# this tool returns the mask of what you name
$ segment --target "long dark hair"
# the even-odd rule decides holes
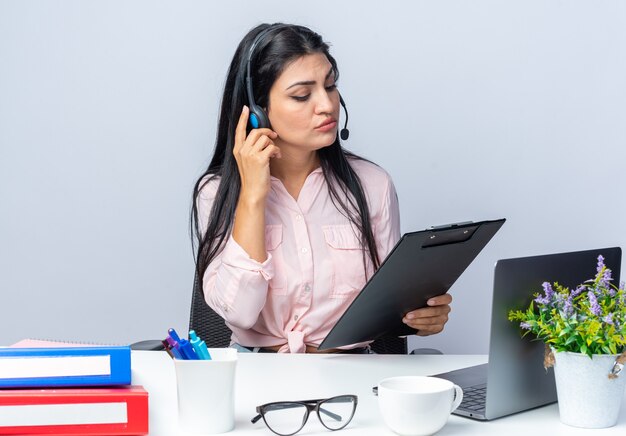
[[[291,62],[305,55],[323,52],[331,64],[335,78],[338,78],[337,62],[329,53],[329,47],[318,34],[303,26],[279,24],[262,24],[251,30],[240,43],[230,65],[223,93],[214,153],[208,168],[195,184],[191,214],[192,242],[198,241],[196,256],[196,272],[201,280],[208,266],[218,254],[231,231],[241,186],[239,171],[233,153],[235,130],[242,108],[247,102],[245,75],[249,48],[259,33],[269,29],[256,45],[251,61],[251,74],[255,103],[261,107],[267,107],[270,88],[286,66]],[[359,178],[349,163],[349,159],[362,159],[343,149],[337,137],[332,145],[317,150],[325,179],[334,205],[357,229],[365,255],[366,250],[376,270],[381,265],[372,230],[367,201]],[[204,186],[214,179],[219,179],[219,185],[207,222],[201,224],[198,212],[199,195]]]

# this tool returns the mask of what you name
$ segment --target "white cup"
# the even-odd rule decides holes
[[[396,433],[405,436],[431,435],[443,428],[452,412],[460,405],[464,394],[460,387],[447,380],[434,377],[416,376],[386,378],[378,383],[378,398],[380,410],[384,420],[388,427]]]
[[[237,350],[230,348],[208,348],[212,360],[184,360],[174,359],[177,383],[178,408],[179,426],[184,432],[198,434],[213,434],[226,432],[234,429],[234,384],[237,359]]]

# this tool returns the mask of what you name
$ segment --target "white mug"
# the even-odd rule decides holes
[[[434,377],[416,376],[386,378],[378,383],[378,398],[380,410],[384,420],[388,427],[396,433],[405,436],[431,435],[443,428],[452,412],[460,405],[464,394],[460,387],[447,380]]]

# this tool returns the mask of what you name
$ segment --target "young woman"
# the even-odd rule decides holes
[[[203,288],[207,303],[224,319],[233,333],[232,344],[242,350],[293,352],[316,352],[318,346],[401,236],[396,192],[391,179],[383,169],[343,149],[337,135],[341,98],[337,88],[338,66],[320,35],[300,25],[264,24],[252,29],[239,44],[230,66],[224,90],[215,149],[210,165],[195,185],[192,217],[197,246],[197,272],[203,279]],[[430,300],[427,307],[407,313],[403,321],[423,336],[440,332],[447,321],[451,297],[447,294]],[[338,351],[367,352],[366,344],[354,344]]]

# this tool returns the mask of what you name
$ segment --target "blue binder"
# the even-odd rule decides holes
[[[130,346],[89,346],[71,347],[32,348],[0,348],[0,388],[49,387],[69,387],[129,385],[131,381]]]

